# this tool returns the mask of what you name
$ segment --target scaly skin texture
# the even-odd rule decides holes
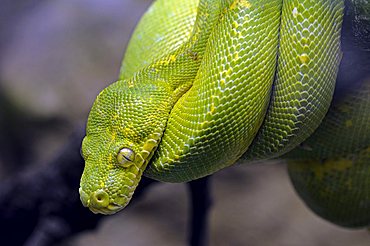
[[[288,167],[289,174],[296,191],[310,208],[320,216],[338,225],[349,227],[359,227],[370,226],[370,100],[370,77],[350,86],[344,95],[341,93],[334,98],[334,102],[319,128],[298,148],[287,154],[284,158],[289,158]]]
[[[299,160],[289,161],[288,169],[291,180],[297,192],[300,196],[311,209],[320,216],[338,225],[348,227],[370,227],[370,159],[370,146],[357,152],[334,158],[319,160]]]
[[[197,12],[193,11],[197,1],[189,3],[184,0],[175,0],[170,4],[163,0],[157,0],[139,25],[128,48],[121,70],[120,80],[102,91],[95,102],[89,116],[86,136],[83,142],[82,150],[86,165],[81,181],[80,193],[82,202],[94,212],[109,214],[114,213],[126,206],[143,173],[148,176],[162,181],[183,182],[205,176],[233,164],[247,151],[245,157],[250,160],[271,158],[283,154],[301,143],[317,128],[328,109],[333,91],[340,58],[340,32],[342,20],[343,4],[342,0],[294,1],[259,1],[236,0],[224,1],[200,0]],[[164,30],[179,30],[174,41],[169,41],[170,36]],[[162,23],[157,36],[154,28],[145,29],[151,24]],[[174,10],[171,6],[176,6],[176,1],[183,8]],[[171,19],[176,11],[179,16],[175,21]]]
[[[209,38],[202,64],[192,86],[184,96],[180,98],[171,112],[161,144],[156,152],[150,165],[145,173],[149,177],[163,181],[172,182],[184,182],[204,176],[235,163],[246,150],[254,138],[266,112],[276,67],[276,59],[281,8],[281,1],[234,1],[223,14]]]
[[[140,21],[131,37],[129,45],[123,59],[119,78],[124,79],[129,78],[146,66],[152,63],[164,54],[171,53],[188,40],[191,35],[195,21],[199,0],[185,1],[187,0],[173,1],[157,1],[152,4]],[[148,35],[145,33],[149,30],[155,30],[154,35]]]
[[[288,169],[290,178],[297,192],[309,208],[323,218],[341,226],[358,228],[370,226],[370,83],[370,53],[369,49],[370,41],[369,37],[370,23],[369,15],[370,11],[370,4],[364,1],[347,2],[346,19],[344,25],[342,41],[343,57],[332,104],[327,115],[317,130],[304,142],[298,147],[283,157],[289,159]]]
[[[143,172],[158,145],[165,128],[170,111],[179,98],[189,89],[198,71],[209,35],[226,3],[222,1],[203,1],[199,3],[199,8],[208,10],[199,13],[193,28],[192,35],[186,43],[147,66],[130,78],[125,80],[120,80],[109,86],[101,92],[95,101],[90,113],[87,125],[86,135],[83,141],[81,150],[85,161],[85,168],[82,176],[79,190],[82,203],[96,213],[112,214],[126,206],[139,182]]]
[[[290,151],[312,134],[324,117],[330,104],[335,84],[341,54],[339,50],[340,42],[340,32],[342,16],[342,4],[333,4],[333,1],[294,1],[286,1],[283,9],[280,36],[280,44],[277,77],[275,81],[268,113],[267,113],[262,126],[251,147],[243,158],[254,160],[269,159]]]

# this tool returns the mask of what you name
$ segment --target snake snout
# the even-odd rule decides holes
[[[117,212],[122,209],[122,208],[123,207],[113,203],[110,203],[110,199],[108,193],[101,189],[97,190],[96,191],[91,193],[90,196],[84,191],[83,191],[81,187],[79,190],[80,196],[81,201],[84,206],[89,208],[93,213],[109,214],[113,214]]]
[[[94,207],[99,209],[100,208],[104,208],[108,206],[109,204],[109,198],[108,193],[103,190],[100,189],[96,191],[91,193],[90,198],[91,205],[90,203],[90,205]]]

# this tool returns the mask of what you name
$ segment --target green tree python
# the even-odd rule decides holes
[[[113,214],[127,206],[142,175],[166,182],[185,182],[209,175],[241,160],[246,163],[280,157],[289,159],[288,170],[294,187],[309,207],[319,215],[339,225],[350,227],[368,227],[370,223],[370,78],[360,78],[350,86],[334,94],[339,66],[342,58],[341,35],[345,0],[156,0],[142,18],[133,34],[123,60],[119,80],[106,88],[97,96],[89,115],[81,150],[85,163],[79,191],[82,203],[94,213]],[[370,4],[366,1],[352,0],[352,5],[363,14],[370,14]]]

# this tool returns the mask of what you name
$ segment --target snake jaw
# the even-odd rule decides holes
[[[126,196],[125,195],[123,200],[120,200],[122,204],[118,204],[115,202],[110,202],[110,199],[108,193],[101,189],[91,193],[90,196],[80,187],[79,189],[80,199],[84,207],[88,207],[94,214],[99,214],[97,213],[108,215],[114,214],[116,213],[125,207],[128,203],[130,199],[130,198]]]
[[[108,215],[116,213],[125,207],[131,199],[134,190],[138,184],[142,174],[141,167],[145,161],[141,158],[140,153],[136,154],[134,159],[123,165],[119,163],[116,157],[119,152],[117,149],[122,149],[122,146],[132,146],[123,143],[116,146],[111,145],[106,151],[103,158],[99,155],[93,152],[85,159],[85,169],[83,173],[79,190],[80,199],[84,207],[88,207],[92,212],[96,214],[98,213]],[[92,170],[96,170],[99,167],[99,174],[92,174]],[[92,143],[87,140],[83,143],[88,145]],[[83,149],[88,152],[85,145],[83,145]],[[121,180],[122,182],[118,183],[114,180]],[[94,163],[98,163],[100,165],[93,166]],[[95,141],[100,142],[99,138],[94,140]],[[133,152],[138,151],[136,148]]]
[[[80,195],[83,205],[95,213],[112,214],[124,208],[129,202],[135,190],[148,163],[160,141],[171,109],[174,102],[171,86],[163,87],[155,83],[150,86],[138,85],[132,86],[129,81],[117,81],[106,88],[99,94],[90,112],[86,129],[86,135],[82,144],[82,155],[85,161],[85,165],[80,184]],[[114,104],[106,103],[114,97]]]
[[[103,143],[102,136],[86,137],[83,143],[82,149],[84,154],[85,162],[85,169],[82,175],[79,191],[81,201],[84,206],[89,208],[94,213],[98,213],[108,215],[116,213],[127,206],[151,157],[154,153],[162,135],[158,130],[148,136],[147,140],[142,143],[141,146],[130,144],[130,142],[124,141],[117,143],[111,140],[105,141],[108,148],[104,149],[105,153],[100,153],[96,151],[90,151],[91,146],[95,146],[95,143]],[[98,172],[91,172],[98,169]],[[115,181],[120,179],[120,183]]]

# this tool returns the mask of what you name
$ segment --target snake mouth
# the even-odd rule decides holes
[[[125,207],[110,201],[108,193],[101,189],[94,191],[96,192],[91,192],[89,196],[80,186],[79,191],[80,195],[80,199],[84,207],[88,207],[94,214],[99,214],[110,215],[116,213],[122,209]]]

